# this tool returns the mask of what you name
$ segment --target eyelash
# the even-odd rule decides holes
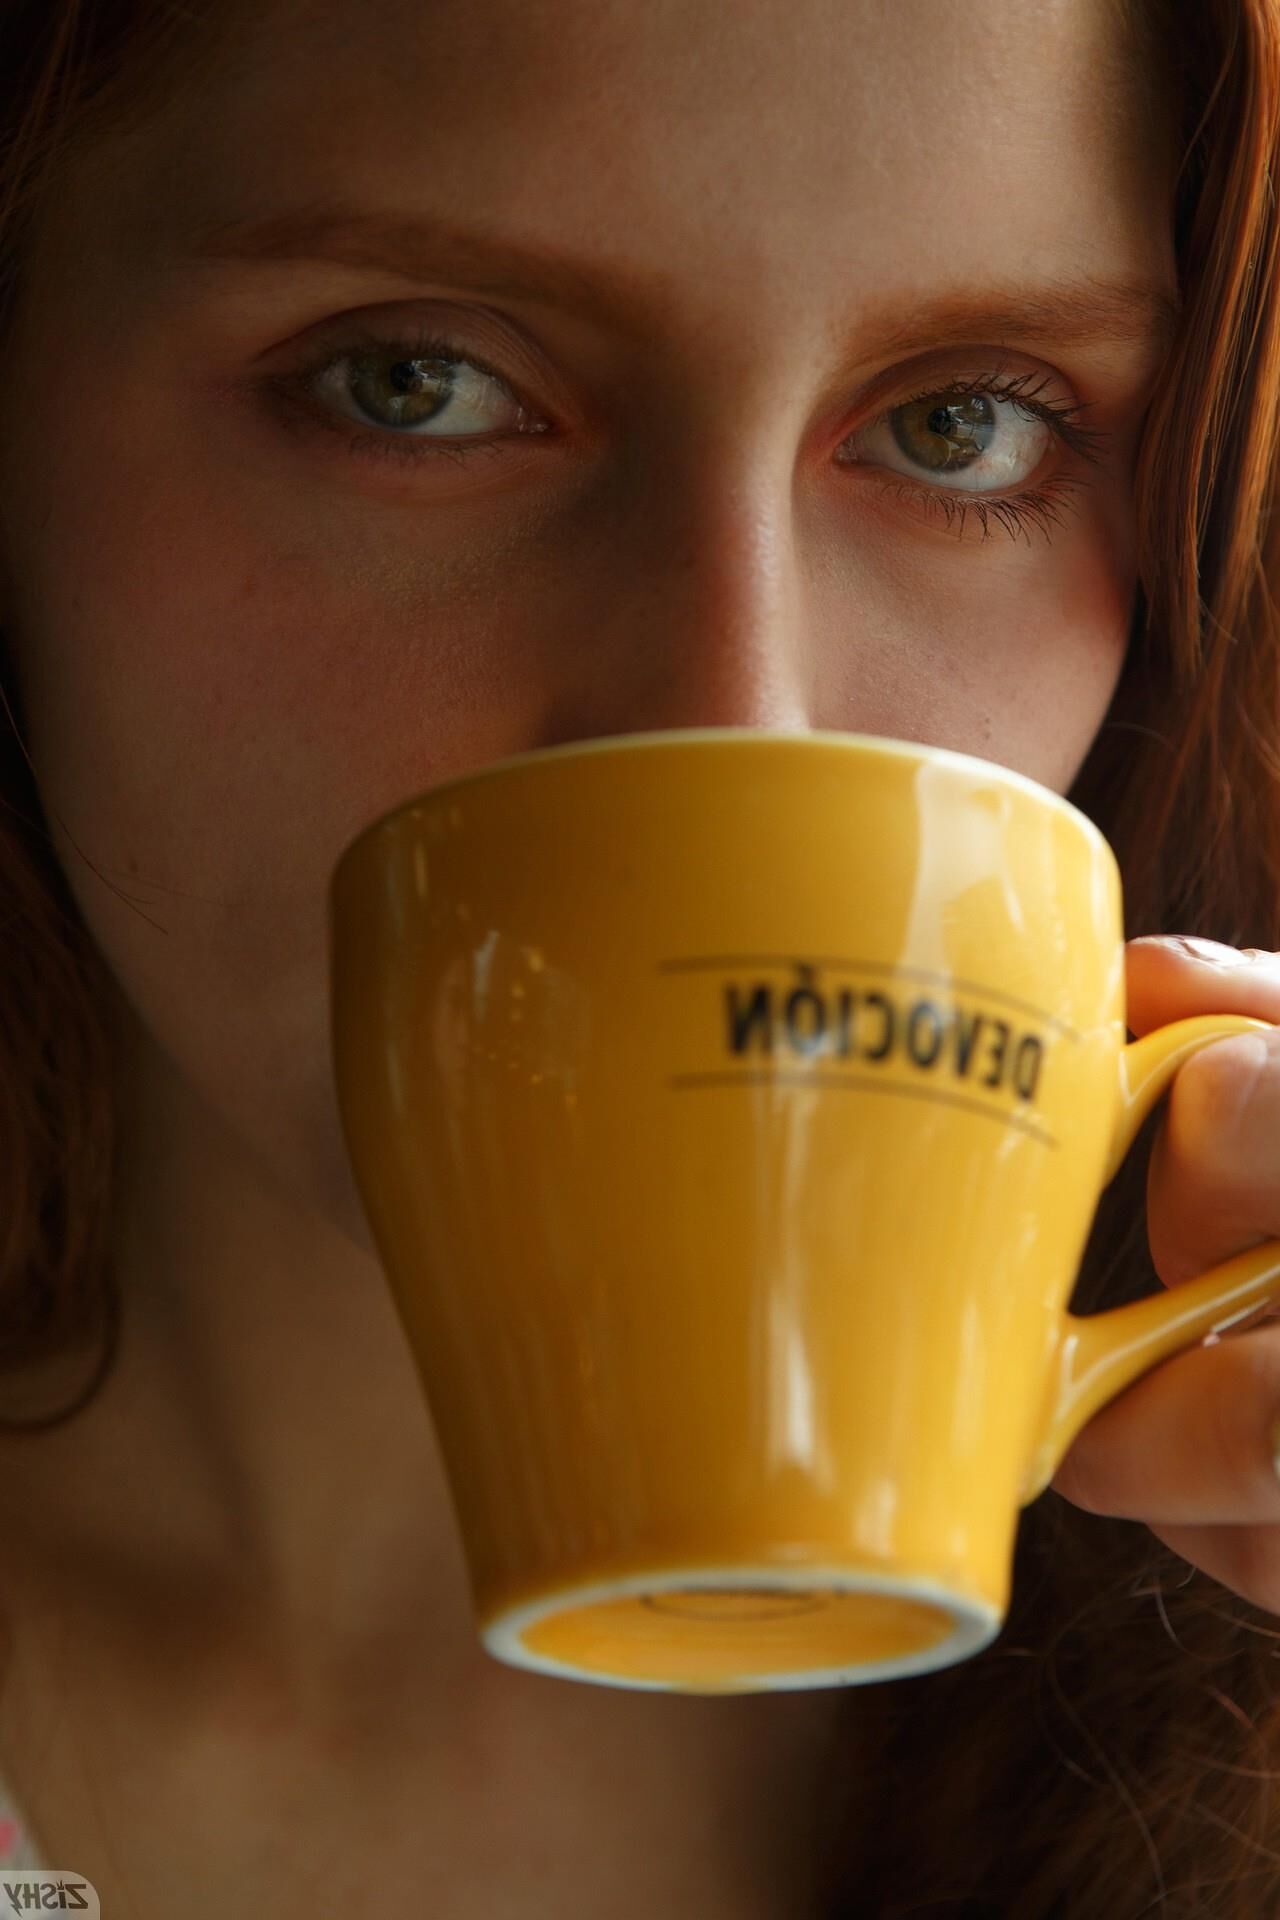
[[[444,457],[461,464],[483,453],[495,455],[520,432],[466,442],[450,442],[389,430],[351,433],[340,416],[318,406],[310,390],[315,380],[334,366],[359,353],[398,350],[404,359],[433,358],[467,365],[492,379],[518,407],[524,403],[499,371],[452,341],[423,333],[407,338],[359,330],[345,335],[341,346],[301,369],[272,377],[267,384],[281,401],[304,411],[309,421],[339,432],[351,454],[413,465],[423,458]],[[1060,505],[1070,493],[1091,483],[1081,476],[1057,475],[1012,497],[993,499],[918,485],[891,470],[878,470],[874,477],[888,491],[921,503],[962,534],[970,512],[977,519],[985,542],[995,521],[1013,538],[1026,537],[1029,525],[1036,524],[1050,541],[1049,524],[1061,524]],[[1049,378],[1028,373],[1009,377],[990,371],[924,388],[900,399],[869,425],[878,425],[900,408],[931,398],[943,401],[979,393],[1015,404],[1018,412],[1047,424],[1059,442],[1091,465],[1101,465],[1109,434],[1080,424],[1086,403],[1067,403],[1039,398]]]
[[[941,511],[948,528],[955,521],[961,534],[969,513],[973,513],[982,528],[982,541],[990,537],[993,518],[1012,538],[1025,537],[1028,525],[1036,524],[1050,542],[1049,524],[1063,524],[1059,505],[1071,494],[1092,484],[1082,476],[1055,474],[1039,485],[1007,498],[965,497],[957,492],[918,486],[905,476],[887,472],[876,476],[888,491],[924,502],[930,511]],[[1102,465],[1110,433],[1082,425],[1079,417],[1089,403],[1066,403],[1038,398],[1050,380],[1027,373],[1008,378],[993,371],[930,386],[896,401],[887,414],[926,399],[949,400],[980,393],[1013,403],[1019,412],[1046,423],[1059,442],[1092,466]],[[881,424],[884,414],[871,424]]]

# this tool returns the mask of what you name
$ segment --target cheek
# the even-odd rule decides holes
[[[341,849],[377,815],[452,774],[520,750],[535,740],[542,656],[530,645],[520,680],[507,669],[529,602],[512,565],[510,593],[495,597],[493,558],[428,548],[420,527],[389,532],[385,517],[329,516],[186,470],[169,451],[131,485],[126,471],[108,488],[91,463],[29,473],[5,532],[20,556],[8,613],[27,735],[57,853],[92,937],[148,1033],[278,1186],[369,1248],[333,1095],[329,1032],[327,886]]]
[[[1081,553],[1066,582],[1027,596],[1010,623],[1006,670],[991,676],[993,695],[988,755],[1064,795],[1070,788],[1104,719],[1118,681],[1128,644],[1134,600],[1134,582],[1117,577],[1097,554]]]
[[[374,814],[432,779],[422,730],[404,721],[406,687],[392,683],[372,627],[354,623],[355,606],[325,582],[314,551],[297,562],[195,499],[166,491],[163,516],[123,491],[91,501],[58,491],[58,516],[32,520],[12,622],[27,736],[57,853],[93,938],[150,1036],[259,1161],[266,1176],[367,1244],[332,1097],[328,1031],[326,887],[337,854]],[[370,687],[377,652],[382,676]]]
[[[1025,665],[1020,675],[1015,731],[1018,757],[1008,762],[1062,795],[1070,789],[1102,724],[1118,684],[1131,637],[1137,582],[1130,520],[1120,503],[1108,522],[1098,525],[1094,539],[1075,543],[1047,576],[1043,591],[1028,610]]]
[[[1136,586],[1133,555],[1123,527],[1123,503],[1099,500],[1088,513],[1056,530],[1050,544],[1033,528],[1028,542],[996,530],[985,544],[974,534],[929,533],[904,541],[901,530],[882,547],[862,542],[855,581],[846,561],[826,562],[823,572],[830,608],[823,625],[832,635],[821,683],[827,690],[819,724],[931,744],[999,762],[1062,794],[1068,790],[1103,720],[1119,679],[1128,644]]]

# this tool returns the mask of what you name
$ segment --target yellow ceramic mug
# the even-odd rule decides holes
[[[973,1655],[997,1636],[1007,1612],[1018,1510],[1039,1495],[1087,1418],[1152,1365],[1280,1295],[1280,1242],[1235,1257],[1193,1282],[1093,1317],[1066,1311],[1099,1195],[1179,1064],[1214,1039],[1265,1025],[1239,1016],[1188,1018],[1126,1047],[1121,889],[1113,852],[1087,817],[1033,781],[975,757],[857,735],[724,729],[619,736],[515,756],[403,803],[352,841],[334,870],[330,907],[335,1078],[352,1165],[437,1432],[459,1522],[482,1644],[504,1663],[622,1687],[710,1693],[827,1686],[924,1673]]]

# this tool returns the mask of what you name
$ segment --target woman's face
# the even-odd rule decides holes
[[[994,759],[1065,792],[1103,719],[1122,664],[1135,589],[1132,466],[1175,291],[1168,157],[1146,121],[1109,0],[738,0],[431,0],[268,0],[142,132],[77,162],[37,236],[16,329],[0,368],[0,503],[9,641],[57,849],[89,926],[150,1036],[284,1190],[368,1246],[337,1124],[328,1037],[326,883],[344,845],[375,816],[428,786],[522,750],[620,732],[724,725],[863,732],[937,744]]]

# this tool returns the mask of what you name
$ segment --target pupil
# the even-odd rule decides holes
[[[928,415],[926,425],[931,432],[941,435],[947,434],[951,428],[952,416],[952,408],[945,406],[939,406]]]
[[[401,394],[414,392],[417,379],[416,368],[414,362],[398,362],[390,369],[390,381],[395,391]]]

